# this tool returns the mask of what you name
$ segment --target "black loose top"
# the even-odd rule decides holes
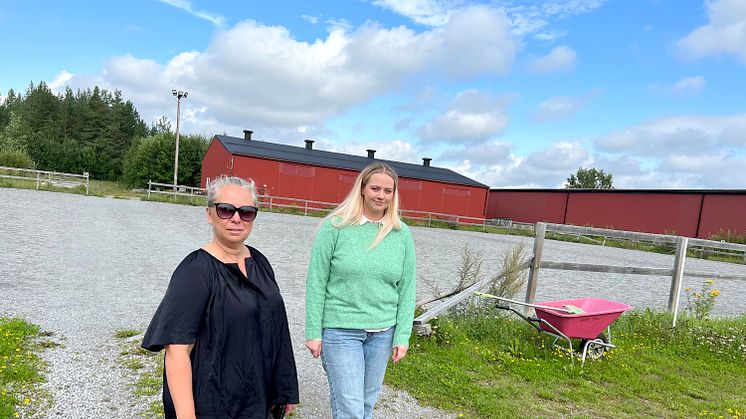
[[[296,370],[284,304],[271,267],[267,259],[253,247],[249,247],[251,257],[245,260],[248,278],[243,275],[237,264],[225,264],[203,249],[195,250],[182,261],[173,274],[166,293],[147,330],[141,346],[149,351],[159,351],[169,344],[195,344],[190,356],[192,368],[192,387],[197,417],[201,419],[224,418],[255,418],[266,419],[272,404],[297,404],[299,400]],[[176,417],[164,369],[163,401],[166,418]]]

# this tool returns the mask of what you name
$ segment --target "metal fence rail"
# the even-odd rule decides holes
[[[88,171],[82,174],[78,174],[50,171],[39,170],[0,166],[0,178],[29,181],[36,183],[36,190],[40,189],[41,186],[45,184],[57,187],[71,188],[80,187],[85,187],[86,195],[89,195],[90,183],[90,177]]]

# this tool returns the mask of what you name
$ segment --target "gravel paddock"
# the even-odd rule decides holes
[[[38,191],[0,188],[0,314],[19,315],[53,333],[65,346],[43,353],[50,366],[46,388],[55,396],[46,418],[130,418],[142,408],[129,389],[124,372],[117,362],[120,348],[113,334],[119,329],[145,329],[166,288],[172,271],[185,255],[211,239],[203,208],[148,202],[93,197]],[[301,403],[297,417],[329,418],[327,383],[319,360],[310,357],[303,345],[305,275],[312,238],[321,219],[261,212],[248,242],[262,251],[273,264],[287,307],[301,386]],[[496,272],[502,252],[523,241],[530,250],[533,241],[529,238],[413,227],[419,275],[447,286],[454,281],[464,244],[485,256],[484,272]],[[570,272],[546,270],[541,272],[536,299],[555,299],[590,296],[620,300],[637,307],[665,308],[670,278]],[[673,264],[672,256],[561,242],[546,241],[543,259],[669,268]],[[385,388],[377,408],[377,418],[451,418],[457,415],[421,406],[405,393]],[[743,281],[720,280],[716,283],[721,292],[714,314],[726,315],[746,312]],[[746,266],[688,259],[687,269],[746,275]],[[685,277],[684,286],[697,287],[702,281]],[[420,286],[419,295],[426,298],[425,289]]]

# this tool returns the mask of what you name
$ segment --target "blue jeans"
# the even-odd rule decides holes
[[[322,363],[329,381],[332,414],[334,419],[370,419],[384,379],[387,363],[392,354],[392,345],[395,326],[383,332],[366,332],[365,330],[324,328],[322,338]]]

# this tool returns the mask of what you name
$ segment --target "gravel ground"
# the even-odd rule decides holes
[[[131,418],[145,406],[131,394],[124,369],[116,361],[121,349],[113,335],[118,329],[145,329],[167,286],[172,271],[185,255],[211,239],[202,208],[147,202],[109,199],[65,194],[0,188],[0,313],[23,316],[54,334],[65,346],[44,352],[50,368],[45,386],[55,398],[46,418]],[[298,367],[301,395],[298,418],[329,418],[327,383],[319,360],[311,358],[303,346],[304,298],[305,273],[313,234],[321,219],[266,213],[261,213],[248,242],[262,251],[272,263],[285,299]],[[666,308],[670,278],[554,271],[541,271],[536,299],[556,299],[590,296],[620,300],[638,307]],[[496,272],[502,252],[518,243],[525,242],[530,252],[533,239],[459,231],[413,228],[420,277],[439,282],[445,289],[455,278],[464,244],[485,256],[484,272]],[[672,267],[673,256],[550,241],[544,246],[544,259],[657,267]],[[451,418],[457,415],[421,406],[405,392],[385,388],[377,406],[377,418]],[[715,314],[745,313],[744,282],[719,280],[717,284],[722,293],[715,308]],[[746,275],[745,266],[689,259],[687,269]],[[699,279],[685,279],[685,286],[698,287]],[[427,290],[421,286],[418,292],[424,298]]]

